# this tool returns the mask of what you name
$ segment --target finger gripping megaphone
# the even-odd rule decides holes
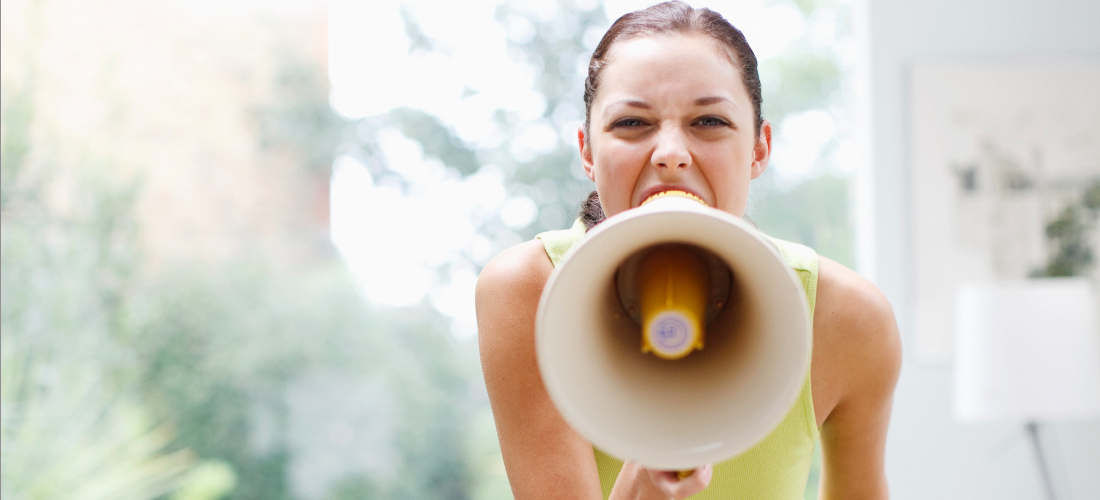
[[[806,299],[798,280],[772,243],[743,220],[685,197],[665,196],[609,218],[588,232],[552,273],[540,299],[536,322],[536,349],[540,374],[553,403],[572,428],[609,455],[655,469],[682,470],[727,460],[751,448],[779,424],[794,402],[803,384],[810,359],[810,323]]]

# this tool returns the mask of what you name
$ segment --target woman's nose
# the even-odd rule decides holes
[[[671,127],[660,131],[657,136],[657,143],[651,158],[652,163],[658,167],[670,168],[674,169],[685,168],[691,164],[691,156],[688,150],[685,137],[682,131],[677,128]]]

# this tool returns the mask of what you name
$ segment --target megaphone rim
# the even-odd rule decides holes
[[[793,377],[780,391],[790,396],[780,411],[774,411],[774,424],[764,430],[762,426],[756,438],[737,453],[743,452],[767,436],[781,421],[799,396],[812,353],[812,327],[809,323],[809,313],[799,281],[793,270],[786,264],[775,245],[749,224],[731,214],[701,205],[690,200],[678,200],[669,198],[667,202],[663,199],[613,216],[589,231],[581,241],[575,245],[551,275],[541,296],[536,319],[536,345],[539,367],[547,390],[563,417],[578,432],[596,446],[613,455],[618,455],[616,446],[611,443],[601,443],[601,430],[580,416],[581,412],[573,407],[563,388],[555,386],[557,379],[543,360],[544,344],[548,338],[542,333],[550,294],[571,259],[582,254],[589,242],[601,239],[621,228],[630,226],[631,220],[650,214],[659,213],[674,217],[678,214],[688,212],[713,218],[734,226],[754,240],[779,263],[787,276],[790,287],[798,296],[802,311],[801,316],[806,324],[806,335],[810,336],[798,367],[797,377]],[[650,467],[670,469],[690,467],[728,459],[727,452],[723,447],[706,445],[695,451],[690,458],[680,457],[665,458],[634,453],[620,458],[636,460]],[[700,243],[688,240],[683,243]]]

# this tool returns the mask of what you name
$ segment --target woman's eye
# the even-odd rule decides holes
[[[616,121],[614,124],[615,127],[638,127],[644,125],[644,123],[641,119],[633,118],[627,118]]]
[[[711,116],[700,118],[697,122],[699,125],[711,127],[718,126],[725,126],[729,124],[728,121],[718,117]]]

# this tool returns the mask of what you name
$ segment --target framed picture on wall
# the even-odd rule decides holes
[[[1080,199],[1088,187],[1100,180],[1100,58],[1038,58],[1019,61],[930,61],[913,64],[910,75],[910,137],[909,146],[913,244],[914,349],[919,360],[932,361],[947,360],[952,355],[955,288],[962,283],[1026,278],[1043,270],[1052,252],[1046,229],[1070,203]]]

